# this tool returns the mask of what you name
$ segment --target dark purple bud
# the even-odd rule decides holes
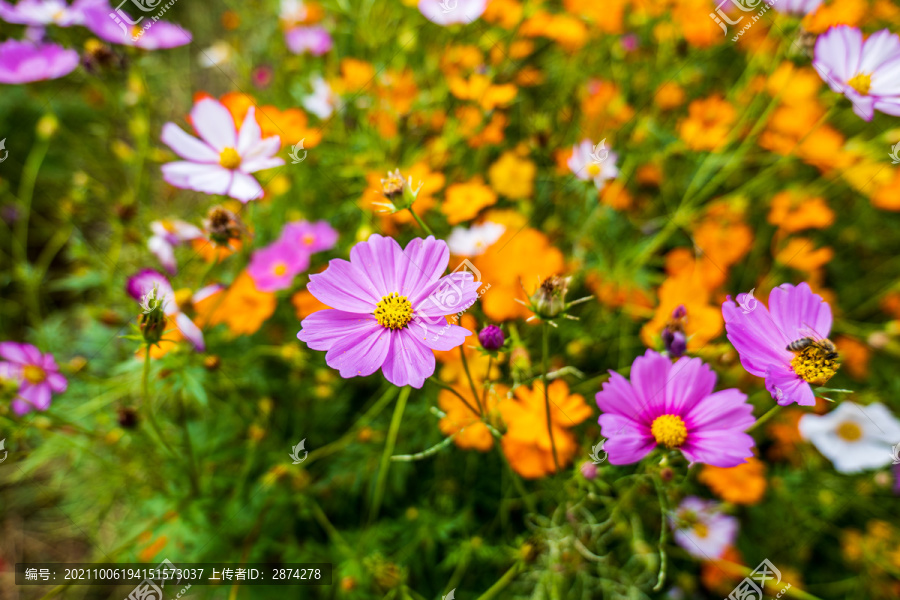
[[[685,318],[687,313],[686,314],[686,309],[684,305],[680,305],[672,312],[672,318],[676,320]]]
[[[489,325],[482,329],[478,336],[483,348],[489,351],[494,351],[498,350],[504,345],[505,337],[501,329],[495,325]]]
[[[686,338],[683,332],[666,329],[663,331],[662,336],[665,348],[671,357],[675,358],[679,358],[686,353]]]

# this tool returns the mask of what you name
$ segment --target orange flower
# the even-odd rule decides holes
[[[453,184],[446,189],[446,198],[440,209],[447,217],[448,224],[457,224],[475,218],[482,209],[496,203],[497,197],[491,188],[485,185],[480,177],[476,177],[466,183]]]
[[[758,503],[764,495],[767,485],[765,474],[765,465],[755,457],[750,457],[747,462],[736,467],[726,468],[705,465],[699,475],[698,479],[712,490],[718,497],[727,502],[750,505]]]
[[[648,294],[635,283],[624,281],[620,278],[611,276],[602,276],[596,273],[588,273],[585,283],[600,303],[611,308],[620,309],[628,316],[634,318],[638,317],[645,318],[653,314],[653,303]]]
[[[203,326],[201,322],[211,326],[224,322],[234,335],[250,335],[256,332],[273,313],[276,307],[275,294],[259,291],[246,270],[241,272],[224,294],[219,292],[194,305],[198,316],[198,325]]]
[[[610,0],[601,3],[594,0],[564,0],[564,7],[570,13],[585,17],[601,31],[605,33],[618,34],[623,33],[623,19],[626,0]]]
[[[511,30],[521,21],[523,12],[522,4],[516,0],[489,0],[485,11],[482,17],[486,22],[496,24],[506,29]]]
[[[842,24],[853,26],[859,25],[868,12],[868,3],[863,0],[837,0],[833,2],[821,4],[817,10],[803,18],[802,25],[804,29],[815,34],[821,34],[831,27]]]
[[[746,576],[744,571],[729,564],[744,565],[743,558],[740,552],[735,547],[728,547],[720,559],[711,561],[702,561],[700,578],[705,588],[717,594],[725,596]]]
[[[469,45],[456,45],[445,49],[440,58],[440,68],[446,77],[457,76],[462,77],[465,73],[469,73],[484,62],[484,58],[482,52],[477,46]]]
[[[694,268],[666,279],[658,290],[659,302],[653,319],[646,323],[641,330],[641,339],[647,347],[655,348],[660,346],[659,339],[660,333],[669,321],[673,312],[678,306],[683,305],[687,311],[687,318],[685,324],[685,333],[688,338],[688,350],[694,351],[702,347],[722,333],[724,324],[719,304],[711,302],[710,293],[703,284],[699,270]]]
[[[611,129],[617,129],[633,117],[634,111],[628,103],[616,84],[601,80],[591,80],[586,87],[586,95],[582,101],[581,108],[584,115],[583,129],[585,137],[601,139],[607,136],[603,133]]]
[[[842,367],[855,379],[860,380],[864,379],[868,376],[869,368],[870,351],[868,346],[864,343],[854,338],[842,335],[835,338],[835,343],[840,350]]]
[[[776,254],[775,259],[778,263],[793,269],[809,273],[815,271],[829,262],[833,257],[833,249],[826,247],[816,249],[812,240],[805,238],[791,238],[781,251]]]
[[[493,211],[484,216],[486,220],[505,225],[507,230],[485,253],[471,260],[481,273],[483,281],[492,286],[481,298],[482,311],[494,321],[531,317],[531,311],[517,302],[515,298],[524,299],[523,282],[530,294],[538,284],[537,277],[543,278],[562,273],[564,265],[563,253],[551,245],[546,235],[537,230],[526,227],[527,220],[520,214],[514,211]]]
[[[274,106],[268,105],[256,107],[255,118],[260,127],[263,137],[278,136],[282,141],[282,148],[304,141],[304,148],[309,149],[315,147],[321,142],[322,134],[318,129],[309,128],[307,114],[298,108],[290,108],[283,111]],[[236,123],[236,127],[240,127],[250,107],[256,105],[253,96],[237,92],[230,92],[225,94],[220,98],[220,102],[230,111]]]
[[[689,118],[680,121],[678,127],[680,137],[684,140],[688,147],[694,150],[707,150],[714,151],[722,148],[725,144],[732,126],[736,120],[737,114],[733,106],[726,101],[719,95],[714,95],[708,98],[696,100],[689,105]]]
[[[669,110],[681,106],[685,100],[685,93],[682,87],[676,83],[669,81],[661,85],[654,96],[654,103],[662,110]]]
[[[725,39],[719,26],[709,17],[710,9],[709,3],[705,0],[679,0],[672,11],[672,18],[674,26],[683,34],[688,43],[697,48],[707,48],[720,43]]]
[[[508,106],[516,96],[518,91],[515,85],[511,84],[494,85],[488,76],[478,73],[474,73],[467,79],[457,76],[446,79],[451,92],[457,99],[475,101],[486,111],[491,111],[498,107]]]
[[[601,203],[615,210],[621,211],[629,209],[632,204],[632,198],[624,184],[626,183],[616,180],[607,184],[599,194]]]
[[[381,79],[375,91],[377,97],[381,99],[394,111],[400,115],[406,115],[411,111],[412,105],[418,93],[413,72],[408,69],[402,71],[388,70],[382,74]]]
[[[769,222],[780,227],[783,231],[791,233],[811,228],[823,229],[829,227],[834,221],[834,213],[822,197],[810,197],[798,190],[780,192],[773,197],[771,209],[768,218]]]
[[[519,34],[525,37],[544,37],[554,40],[565,50],[574,51],[582,47],[586,42],[588,38],[587,28],[582,21],[575,17],[564,14],[551,14],[538,9],[534,15],[523,23],[519,30]]]
[[[521,385],[515,390],[515,399],[504,399],[499,402],[498,408],[508,429],[502,439],[502,448],[513,469],[523,477],[533,479],[554,473],[556,469],[554,461],[545,405],[543,382],[537,381],[531,389]],[[561,468],[569,464],[578,449],[578,444],[569,429],[591,416],[592,410],[585,402],[582,395],[570,394],[568,386],[563,380],[556,380],[549,385],[550,417],[557,459]]]
[[[765,88],[771,97],[778,96],[781,103],[790,106],[803,106],[810,102],[816,102],[817,95],[822,87],[822,79],[814,69],[805,67],[799,67],[789,62],[784,62],[774,71],[765,83]]]
[[[534,163],[526,158],[527,154],[527,149],[523,152],[516,150],[509,150],[504,152],[496,162],[492,164],[488,170],[488,178],[491,186],[497,193],[512,199],[522,199],[531,197],[533,193],[534,180],[537,169]]]
[[[439,408],[447,414],[439,422],[439,427],[442,433],[447,436],[457,434],[453,441],[460,449],[473,449],[483,452],[489,451],[493,446],[493,436],[483,421],[453,393],[447,390],[441,390],[438,397]],[[495,418],[499,401],[507,396],[508,388],[499,384],[491,387],[488,393],[479,398],[482,402],[489,422],[496,423]],[[477,403],[473,402],[468,384],[457,384],[454,388],[477,410]]]
[[[893,211],[900,211],[900,169],[892,169],[893,178],[883,186],[879,187],[871,199],[872,205],[879,209]]]
[[[341,59],[340,67],[341,75],[341,80],[334,85],[335,91],[339,90],[344,93],[352,93],[361,91],[369,85],[374,78],[376,73],[374,68],[371,63],[353,58],[347,57]]]
[[[142,562],[151,562],[168,543],[168,539],[166,535],[162,535],[138,553],[138,559]],[[147,532],[141,536],[145,540]]]
[[[302,320],[311,314],[320,310],[330,308],[316,298],[308,291],[304,289],[294,294],[291,298],[291,302],[295,309],[298,320]]]

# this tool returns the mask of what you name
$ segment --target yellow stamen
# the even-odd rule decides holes
[[[236,169],[241,163],[241,158],[234,148],[226,147],[220,154],[220,165],[227,169]]]
[[[696,523],[693,528],[694,533],[700,538],[706,538],[709,533],[709,529],[707,525],[703,523]]]
[[[590,163],[587,167],[587,171],[590,177],[595,177],[600,174],[601,170],[601,166],[595,163]]]
[[[844,440],[850,442],[854,442],[858,440],[862,437],[862,430],[857,423],[850,421],[846,421],[839,425],[836,430],[837,435]]]
[[[818,385],[824,385],[836,373],[840,366],[834,358],[827,358],[827,351],[815,345],[811,345],[799,352],[791,361],[791,366],[794,372],[801,378],[811,384]]]
[[[315,236],[311,234],[308,233],[304,235],[303,240],[304,245],[309,246],[313,245],[315,241]]]
[[[287,266],[283,263],[279,263],[274,267],[273,272],[274,274],[279,277],[283,276],[287,271]]]
[[[688,436],[688,432],[684,422],[680,416],[674,415],[661,415],[654,420],[651,426],[651,432],[657,443],[665,446],[670,449],[679,447],[684,444]]]
[[[183,288],[175,291],[174,296],[175,303],[181,312],[188,312],[192,307],[193,292],[188,288]]]
[[[398,329],[405,327],[412,318],[412,305],[406,296],[400,296],[396,293],[391,293],[380,300],[377,304],[374,314],[379,324],[387,328]]]
[[[139,25],[134,25],[131,30],[131,37],[134,38],[138,37],[141,35],[142,29]]]
[[[864,96],[868,95],[871,85],[871,75],[869,74],[859,73],[849,80],[846,83],[859,93]]]
[[[30,384],[40,384],[46,380],[46,373],[43,368],[35,365],[26,365],[23,369],[23,376]]]

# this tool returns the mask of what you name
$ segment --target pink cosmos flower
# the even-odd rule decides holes
[[[744,432],[754,421],[751,404],[746,403],[746,395],[734,388],[713,392],[717,375],[699,359],[683,357],[673,363],[670,359],[650,349],[644,355],[635,359],[631,369],[631,382],[614,372],[596,395],[597,403],[603,413],[599,419],[602,434],[607,440],[604,446],[611,464],[620,465],[638,462],[659,445],[672,449],[679,449],[690,462],[699,462],[721,467],[732,467],[744,463],[752,454],[753,439]]]
[[[606,186],[606,181],[617,177],[619,173],[616,163],[618,158],[618,154],[607,149],[605,145],[605,139],[596,145],[589,139],[585,139],[579,144],[573,147],[573,153],[567,163],[575,177],[583,181],[592,180],[599,191]]]
[[[769,296],[768,310],[749,294],[738,294],[736,307],[729,296],[722,308],[728,338],[737,350],[744,368],[753,375],[765,378],[766,388],[780,405],[796,404],[807,406],[815,405],[815,397],[810,384],[823,385],[838,370],[837,356],[817,344],[810,344],[797,353],[787,347],[798,340],[826,340],[832,325],[832,314],[829,305],[804,282],[797,286],[785,284],[773,289]]]
[[[150,224],[153,235],[148,241],[148,248],[159,260],[167,271],[174,275],[177,271],[177,265],[174,253],[175,247],[189,241],[203,237],[203,231],[192,224],[179,220],[165,220],[161,221],[155,221]]]
[[[787,14],[800,15],[805,15],[815,11],[821,5],[823,0],[777,0],[773,6],[776,11]]]
[[[152,16],[141,16],[135,22],[122,20],[120,11],[111,12],[110,6],[103,2],[91,6],[85,10],[85,20],[84,25],[98,37],[110,43],[121,44],[147,50],[167,49],[182,46],[190,43],[192,39],[192,34],[178,25],[161,20],[153,21]]]
[[[295,276],[308,268],[310,260],[309,252],[283,240],[279,240],[269,246],[255,251],[252,255],[248,270],[249,274],[260,291],[267,292],[273,292],[290,287]]]
[[[326,351],[326,363],[346,378],[369,375],[381,368],[388,381],[398,386],[421,388],[425,380],[435,372],[434,350],[449,350],[461,345],[471,332],[459,326],[448,324],[444,317],[462,310],[475,302],[480,283],[474,281],[472,272],[462,271],[443,276],[449,262],[449,250],[446,243],[431,236],[412,240],[403,250],[394,239],[374,234],[365,242],[358,243],[350,252],[350,261],[334,259],[323,273],[311,275],[307,289],[314,297],[332,308],[316,312],[302,321],[298,338],[315,350]]]
[[[193,126],[201,139],[194,138],[172,122],[164,124],[161,140],[172,148],[184,160],[162,165],[164,180],[176,187],[193,190],[209,194],[224,194],[245,203],[263,197],[263,190],[259,183],[249,174],[257,171],[283,165],[285,161],[274,156],[282,146],[278,135],[263,139],[260,127],[255,118],[255,107],[250,106],[238,133],[230,111],[215,99],[205,98],[195,103],[190,115]]]
[[[75,69],[79,63],[79,56],[76,51],[67,49],[55,44],[38,44],[13,40],[8,40],[0,44],[0,83],[13,84],[20,84],[63,77]]]
[[[126,289],[129,295],[138,302],[142,301],[146,295],[155,288],[157,289],[157,297],[162,304],[163,313],[168,317],[174,320],[177,327],[187,340],[200,352],[205,351],[205,343],[203,333],[187,314],[183,312],[176,300],[176,295],[169,281],[163,274],[151,269],[145,269],[128,279]],[[188,299],[189,303],[195,304],[221,290],[221,286],[214,284],[199,290]]]
[[[85,9],[98,3],[103,3],[104,0],[76,0],[71,6],[64,0],[21,0],[15,4],[0,0],[0,19],[9,23],[33,26],[39,26],[54,25],[62,27],[85,24]]]
[[[291,52],[295,54],[301,54],[308,52],[315,56],[320,56],[330,51],[333,47],[333,41],[328,31],[322,27],[316,26],[310,27],[295,27],[288,30],[285,34],[286,45]]]
[[[721,558],[727,549],[735,543],[738,530],[738,518],[721,513],[721,503],[690,496],[684,499],[677,509],[674,518],[670,517],[670,523],[674,530],[673,539],[691,555],[702,560],[713,560]]]
[[[338,235],[337,231],[326,221],[319,221],[315,223],[310,223],[306,221],[289,222],[282,230],[281,239],[308,253],[320,252],[333,248],[337,241]]]
[[[886,29],[874,33],[864,41],[862,32],[854,27],[842,25],[830,29],[818,37],[815,47],[815,55],[812,64],[833,91],[844,94],[852,103],[854,112],[866,121],[871,121],[875,110],[894,116],[900,116],[900,37]]]
[[[18,393],[11,405],[16,415],[23,415],[35,409],[42,411],[49,409],[52,393],[63,393],[67,388],[67,380],[60,373],[54,357],[50,353],[42,354],[35,346],[4,341],[0,346],[0,355],[5,361],[0,363],[0,376],[14,380],[19,383]]]
[[[445,27],[454,24],[468,24],[476,20],[484,13],[488,0],[419,0],[418,7],[421,13],[429,20],[434,23]]]

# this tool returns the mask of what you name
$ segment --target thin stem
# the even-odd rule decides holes
[[[484,408],[481,403],[480,398],[469,369],[464,345],[459,346],[463,366],[474,397],[479,408],[479,415],[484,415]]]
[[[516,576],[522,568],[522,562],[517,562],[493,585],[476,600],[490,600],[496,597]]]
[[[656,488],[660,505],[661,519],[661,528],[659,542],[659,547],[660,563],[657,584],[653,587],[653,591],[657,591],[661,590],[665,582],[667,563],[667,555],[665,549],[668,525],[667,521],[668,507],[668,503],[661,483],[657,477],[653,477],[654,484]]]
[[[193,445],[187,421],[184,399],[183,395],[179,396],[180,419],[184,437],[184,442],[188,456],[188,462],[191,486],[194,496],[200,496],[199,476]]]
[[[417,222],[425,231],[429,235],[433,236],[434,234],[430,228],[415,212],[411,205],[407,208]]]
[[[549,338],[550,333],[549,326],[545,321],[542,326],[543,330],[542,341],[542,377],[544,392],[545,407],[548,432],[550,439],[554,463],[558,472],[560,468],[553,431],[550,406],[548,381],[547,376],[548,372]]]
[[[177,456],[177,452],[171,447],[165,439],[156,420],[154,411],[149,396],[149,381],[150,363],[151,359],[150,354],[151,344],[145,345],[145,353],[142,380],[142,401],[143,407],[147,415],[148,421],[163,445],[172,455]]]
[[[773,417],[783,406],[777,404],[770,409],[760,417],[758,418],[754,424],[749,427],[746,431],[749,432],[753,430]]]
[[[491,382],[491,371],[493,364],[493,356],[489,356],[489,360],[487,369],[485,377],[485,381],[482,396],[482,408],[487,407],[487,397]]]
[[[481,416],[478,410],[477,410],[456,390],[451,386],[443,382],[436,378],[430,378],[426,380],[452,393],[458,397],[475,415],[479,417]]]
[[[382,455],[375,491],[375,497],[373,503],[369,521],[373,522],[379,511],[382,502],[385,489],[386,478],[390,463],[391,456],[393,452],[408,397],[409,397],[411,388],[409,386],[405,386],[400,393],[392,418],[384,451]]]

